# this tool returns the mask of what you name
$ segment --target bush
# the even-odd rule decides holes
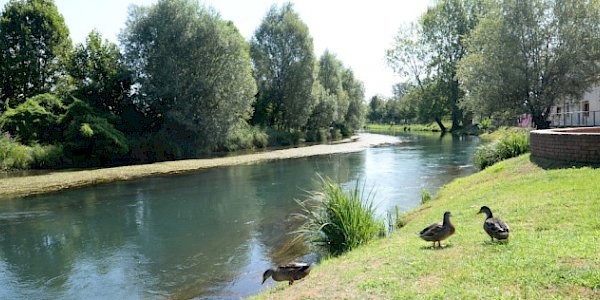
[[[43,169],[48,168],[58,168],[64,165],[63,158],[63,151],[64,149],[62,145],[42,145],[36,144],[31,147],[31,149],[33,160],[31,167]]]
[[[298,145],[301,141],[303,137],[302,133],[297,130],[285,131],[281,131],[270,128],[267,131],[268,138],[270,146],[287,146]]]
[[[326,142],[330,140],[330,133],[328,129],[313,129],[306,132],[306,141],[309,142],[323,143]]]
[[[508,134],[498,140],[486,145],[480,146],[474,154],[473,159],[475,166],[481,170],[496,163],[505,159],[511,158],[529,152],[529,134],[521,131]]]
[[[0,129],[10,132],[13,135],[18,136],[21,143],[26,144],[42,143],[47,144],[55,142],[59,139],[60,131],[58,124],[60,116],[64,111],[63,103],[56,97],[49,94],[42,94],[34,97],[29,98],[23,103],[14,108],[8,109],[0,118]]]
[[[234,151],[242,149],[248,149],[263,148],[268,145],[268,137],[266,133],[259,127],[253,127],[247,124],[241,124],[234,127],[229,133],[226,139],[225,143],[224,148],[229,151]]]
[[[304,213],[300,216],[307,222],[298,230],[299,234],[314,245],[335,256],[342,254],[385,234],[385,226],[383,221],[376,218],[370,192],[367,196],[359,187],[358,183],[346,193],[341,186],[335,184],[328,178],[322,180],[322,193],[313,193],[309,199],[303,202],[298,202],[302,207]]]
[[[8,170],[38,168],[53,168],[61,166],[63,157],[62,146],[50,145],[43,145],[35,144],[32,146],[23,145],[11,137],[8,133],[0,134],[0,170]]]

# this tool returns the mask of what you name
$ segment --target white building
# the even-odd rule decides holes
[[[589,91],[585,93],[581,99],[566,99],[561,101],[556,105],[551,108],[550,114],[548,119],[551,127],[591,126],[600,126],[600,86],[595,86]]]

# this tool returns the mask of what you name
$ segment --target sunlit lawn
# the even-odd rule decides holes
[[[533,299],[567,298],[600,299],[600,186],[598,182],[600,170],[588,167],[545,170],[530,162],[529,154],[494,165],[475,175],[457,180],[442,189],[434,200],[408,215],[409,223],[388,238],[379,240],[339,258],[327,260],[315,269],[306,279],[288,287],[284,284],[278,285],[274,290],[263,293],[259,297],[280,299],[299,298],[408,298],[429,299],[455,298],[470,299],[524,298]],[[457,232],[444,242],[448,247],[434,250],[429,243],[422,240],[415,234],[432,222],[440,222],[445,210],[451,210]],[[496,217],[504,219],[513,229],[508,243],[492,242],[482,228],[484,216],[476,214],[482,205],[490,206]]]

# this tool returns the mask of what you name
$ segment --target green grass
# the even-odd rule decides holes
[[[306,221],[298,232],[300,236],[328,254],[335,256],[342,254],[385,234],[384,222],[377,219],[370,193],[366,195],[358,183],[347,192],[339,185],[327,178],[322,180],[322,192],[314,192],[309,199],[298,203],[303,207],[303,212],[300,216]]]
[[[544,169],[532,163],[527,154],[494,165],[477,174],[456,180],[439,191],[434,201],[428,202],[407,215],[408,223],[389,238],[377,240],[337,258],[325,260],[305,279],[289,287],[280,284],[274,289],[261,294],[258,298],[291,299],[340,298],[433,299],[600,299],[600,187],[597,183],[600,169],[588,167],[553,169]],[[420,239],[416,233],[429,224],[441,221],[445,210],[451,211],[457,232],[444,242],[449,246],[440,250],[431,248],[431,244]],[[504,219],[511,227],[512,232],[508,243],[492,242],[482,228],[484,216],[476,214],[482,205],[490,206],[496,217]]]

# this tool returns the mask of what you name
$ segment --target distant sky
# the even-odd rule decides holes
[[[394,36],[401,25],[416,20],[425,10],[432,0],[350,0],[293,0],[295,10],[307,25],[314,42],[316,56],[320,56],[325,49],[329,49],[348,67],[354,71],[356,77],[364,83],[367,98],[377,94],[388,96],[392,95],[392,85],[399,80],[385,63],[385,52],[392,44]],[[129,5],[151,5],[157,0],[55,0],[58,10],[64,17],[74,43],[83,42],[90,31],[96,28],[104,37],[118,44],[118,34],[124,28]],[[245,38],[249,40],[272,4],[281,4],[289,1],[279,0],[201,0],[200,2],[218,11],[224,19],[233,21]],[[0,0],[0,4],[3,10],[8,0]]]

